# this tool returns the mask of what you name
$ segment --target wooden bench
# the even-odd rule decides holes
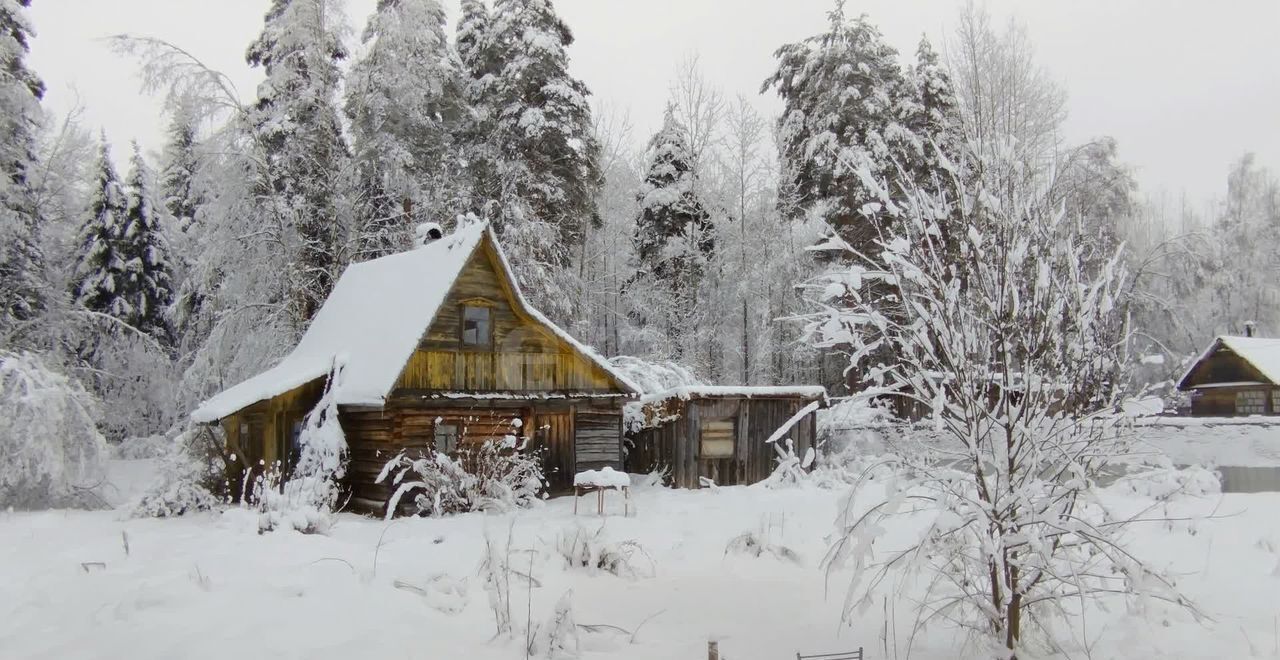
[[[860,646],[856,651],[805,655],[798,653],[796,655],[797,660],[864,660],[863,650]]]

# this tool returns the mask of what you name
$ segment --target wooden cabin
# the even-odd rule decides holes
[[[699,488],[703,477],[719,485],[742,485],[755,483],[768,477],[777,465],[775,446],[767,442],[775,432],[790,424],[780,438],[793,440],[795,453],[801,456],[814,445],[816,434],[816,409],[826,404],[826,393],[823,387],[739,387],[687,386],[650,394],[628,406],[628,448],[625,465],[628,472],[643,473],[665,468],[670,470],[671,485],[684,488]]]
[[[1191,414],[1197,416],[1280,415],[1280,339],[1259,337],[1219,336],[1191,366],[1178,382],[1177,389],[1190,393]]]
[[[622,465],[622,406],[639,395],[636,387],[591,349],[582,345],[528,304],[490,228],[477,224],[412,250],[348,266],[295,349],[275,366],[205,401],[192,415],[193,421],[221,424],[229,450],[248,466],[296,461],[301,423],[323,394],[327,377],[341,365],[331,389],[350,453],[347,477],[356,508],[373,511],[384,507],[390,490],[375,480],[385,464],[402,450],[452,452],[511,435],[543,450],[551,489],[568,488],[576,471]]]

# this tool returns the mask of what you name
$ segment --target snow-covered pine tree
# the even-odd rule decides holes
[[[451,161],[451,135],[465,106],[461,96],[458,65],[448,46],[444,10],[436,0],[380,0],[363,34],[368,53],[352,66],[347,83],[346,112],[351,122],[354,155],[359,185],[353,260],[364,260],[406,249],[411,245],[411,230],[417,221],[444,219],[454,202],[455,174]]]
[[[24,12],[31,0],[4,0],[0,5],[0,337],[7,336],[14,323],[32,318],[43,306],[47,293],[41,235],[41,220],[31,188],[31,178],[36,162],[36,135],[41,119],[39,103],[44,91],[44,84],[26,65],[25,60],[33,30]]]
[[[345,262],[343,251],[345,232],[339,217],[349,156],[335,103],[341,72],[337,63],[348,55],[343,42],[343,20],[337,3],[324,0],[274,0],[264,19],[263,32],[247,49],[247,63],[263,69],[267,78],[258,87],[258,99],[249,110],[248,121],[261,156],[257,209],[265,215],[260,225],[282,227],[286,235],[279,237],[284,246],[298,245],[296,258],[286,259],[284,300],[296,333],[300,333],[325,299]]]
[[[684,126],[676,119],[673,107],[668,104],[662,128],[650,139],[647,168],[636,196],[639,210],[634,233],[635,250],[640,275],[647,275],[669,302],[647,311],[662,325],[678,356],[684,347],[680,337],[686,321],[693,312],[705,267],[715,248],[716,232],[709,213],[698,196],[695,171]]]
[[[110,157],[110,146],[103,133],[99,151],[96,179],[79,237],[80,250],[73,280],[73,295],[78,305],[90,311],[106,314],[118,319],[127,318],[130,314],[127,303],[121,296],[125,289],[125,258],[120,249],[119,240],[122,235],[128,200]]]
[[[167,316],[174,294],[169,252],[158,210],[154,201],[152,175],[139,146],[135,141],[128,176],[125,183],[126,207],[118,243],[119,256],[124,262],[123,290],[117,290],[117,295],[125,300],[131,312],[128,317],[120,319],[164,344],[173,338]]]
[[[869,248],[876,239],[882,224],[890,221],[874,184],[857,176],[859,170],[881,179],[895,168],[894,160],[911,140],[899,117],[902,96],[910,92],[894,49],[885,43],[878,29],[863,16],[850,20],[844,14],[841,0],[829,14],[829,29],[823,33],[777,49],[778,69],[762,84],[762,93],[774,88],[785,104],[777,123],[782,170],[782,212],[788,218],[819,216],[853,249]]]
[[[453,134],[455,159],[462,167],[459,208],[491,219],[498,204],[499,187],[496,182],[497,163],[500,159],[500,149],[493,133],[494,113],[489,92],[499,66],[492,36],[492,20],[489,10],[482,0],[461,0],[460,15],[456,28],[454,47],[460,66],[460,85],[466,108]]]
[[[198,152],[198,128],[195,116],[186,107],[180,107],[174,113],[167,131],[167,140],[163,152],[157,192],[164,209],[172,220],[175,229],[186,232],[198,219],[205,195],[199,183],[200,156]]]
[[[601,184],[598,162],[599,146],[593,131],[588,88],[569,73],[566,49],[574,40],[568,26],[557,16],[549,0],[497,0],[487,40],[481,38],[482,52],[491,47],[497,69],[481,81],[482,105],[489,110],[492,123],[490,137],[499,157],[491,190],[480,193],[494,205],[484,213],[494,221],[512,255],[514,265],[524,283],[541,302],[555,303],[550,294],[556,274],[567,262],[572,249],[580,245],[589,227],[599,225],[596,196]],[[563,302],[551,306],[565,311]]]
[[[85,309],[107,315],[162,342],[171,337],[165,316],[173,296],[167,248],[152,197],[150,173],[135,142],[127,184],[122,186],[111,162],[109,148],[104,136],[99,158],[97,182],[81,233],[81,251],[77,265],[75,283],[76,300]]]
[[[963,131],[958,102],[950,76],[927,38],[922,36],[916,55],[916,62],[907,75],[913,92],[903,103],[903,123],[910,130],[913,142],[905,154],[906,166],[915,182],[925,186],[936,175],[941,174],[940,155],[954,158],[963,139]]]

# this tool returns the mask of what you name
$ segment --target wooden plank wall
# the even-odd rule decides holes
[[[598,469],[606,465],[621,470],[621,415],[616,412],[593,410],[577,410],[575,416],[574,452],[576,465],[575,470],[579,472],[590,469]]]
[[[642,432],[633,438],[627,455],[626,470],[633,472],[647,472],[660,467],[668,467],[671,471],[672,486],[684,488],[699,488],[699,477],[711,477],[719,486],[755,483],[768,477],[777,464],[775,450],[764,440],[810,401],[801,399],[721,398],[685,401],[679,419]],[[704,459],[699,456],[700,427],[703,420],[727,420],[734,420],[737,442],[733,458]],[[795,443],[795,450],[800,456],[813,445],[816,427],[816,416],[810,415],[794,426],[788,435]]]

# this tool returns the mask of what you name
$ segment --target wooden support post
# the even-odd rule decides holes
[[[718,641],[708,641],[708,660],[720,660],[720,656],[718,648]]]

